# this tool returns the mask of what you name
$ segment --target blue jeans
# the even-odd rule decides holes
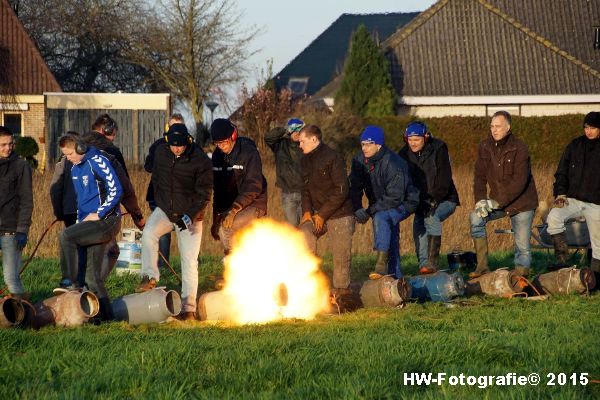
[[[189,228],[182,231],[177,227],[159,207],[156,207],[148,219],[144,228],[142,236],[142,276],[147,276],[155,279],[159,282],[160,274],[158,267],[158,258],[159,238],[165,234],[175,230],[181,261],[181,269],[182,289],[181,293],[182,301],[182,310],[185,312],[194,312],[196,309],[196,301],[198,286],[198,258],[201,246],[202,232],[202,221],[193,221]]]
[[[298,226],[301,216],[301,192],[281,192],[281,201],[285,219],[288,223],[294,226]]]
[[[514,265],[517,266],[529,267],[531,263],[530,243],[532,222],[535,214],[535,210],[531,210],[518,213],[510,217],[513,233],[514,231],[515,246]],[[475,212],[471,212],[470,216],[471,228],[471,234],[472,238],[477,238],[486,237],[486,231],[485,227],[488,221],[495,220],[507,216],[505,212],[498,210],[493,212],[484,218],[479,217]]]
[[[24,287],[20,278],[21,252],[17,247],[16,239],[14,234],[10,235],[4,235],[0,236],[0,247],[2,251],[2,264],[4,281],[7,286],[10,293],[15,294],[23,294],[25,291]]]
[[[428,236],[442,236],[442,222],[452,215],[455,211],[457,204],[449,201],[444,201],[438,205],[434,212],[431,216],[427,217],[423,214],[419,212],[415,213],[413,224],[413,237],[420,267],[425,266],[428,260]]]
[[[383,211],[378,211],[373,216],[374,250],[388,252],[388,274],[394,275],[396,279],[402,277],[399,242],[400,242],[400,222],[409,215],[397,209],[390,209]]]

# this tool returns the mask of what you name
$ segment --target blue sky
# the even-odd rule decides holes
[[[248,83],[255,82],[255,78],[260,75],[260,68],[264,69],[269,59],[273,59],[273,72],[277,73],[343,13],[374,13],[422,11],[433,4],[436,0],[302,0],[298,1],[280,0],[237,0],[238,9],[243,13],[245,18],[238,22],[243,26],[249,26],[254,25],[262,29],[262,33],[256,38],[253,48],[261,51],[248,62],[250,74]]]

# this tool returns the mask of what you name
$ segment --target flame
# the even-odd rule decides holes
[[[266,218],[261,218],[236,234],[232,253],[225,258],[224,286],[223,290],[229,301],[230,309],[228,313],[233,321],[240,324],[253,323],[262,323],[285,318],[312,319],[320,312],[328,309],[328,281],[319,269],[320,259],[313,255],[306,245],[304,236],[297,228]]]

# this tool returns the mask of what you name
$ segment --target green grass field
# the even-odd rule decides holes
[[[36,330],[0,329],[0,399],[91,398],[113,399],[138,398],[186,399],[191,398],[544,398],[579,399],[600,397],[600,293],[589,296],[555,297],[543,302],[518,299],[465,298],[451,306],[436,303],[410,304],[403,309],[365,309],[339,316],[324,315],[313,321],[285,321],[261,325],[234,327],[197,322],[174,322],[167,324],[131,327],[123,322],[69,329],[47,328]],[[538,386],[492,386],[482,389],[475,386],[442,384],[429,386],[405,385],[404,374],[410,372],[473,376],[539,373],[541,380]],[[33,262],[23,276],[36,301],[48,297],[61,276],[56,259]],[[131,293],[137,282],[137,278],[110,276],[108,287],[112,297]],[[213,285],[208,276],[220,271],[218,258],[201,258],[200,290],[205,291]],[[372,258],[363,256],[353,260],[353,278],[358,281],[365,277],[373,262]],[[589,383],[585,386],[571,383],[572,373],[588,373]],[[510,262],[510,254],[496,254],[490,263],[496,268]],[[415,257],[402,258],[409,275],[416,270]],[[552,385],[547,385],[549,373],[567,373],[567,383],[557,377]],[[538,270],[544,263],[545,254],[536,252],[534,259]],[[164,271],[168,287],[177,288],[176,281]],[[331,260],[326,258],[323,269],[330,271]]]

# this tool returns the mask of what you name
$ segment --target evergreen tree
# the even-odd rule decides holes
[[[394,92],[391,84],[388,63],[377,44],[364,25],[360,25],[353,35],[349,54],[344,67],[343,80],[335,98],[336,108],[340,107],[356,115],[374,117],[392,115],[394,110]]]

